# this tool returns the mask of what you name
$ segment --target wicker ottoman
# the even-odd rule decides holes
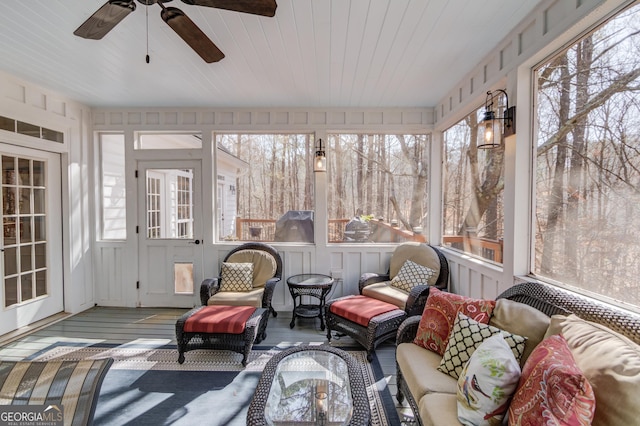
[[[179,355],[178,361],[181,365],[185,359],[184,353],[196,349],[212,349],[233,351],[243,355],[242,365],[245,366],[254,342],[259,343],[266,337],[266,328],[268,313],[268,309],[243,306],[214,305],[197,307],[182,315],[176,322],[176,337]]]
[[[366,348],[368,361],[372,360],[373,352],[380,343],[395,336],[400,325],[407,317],[407,313],[394,305],[362,295],[352,295],[328,301],[325,306],[325,319],[327,326],[327,340],[331,341],[331,331],[347,334]]]

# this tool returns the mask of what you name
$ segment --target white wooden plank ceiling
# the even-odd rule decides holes
[[[177,1],[166,4],[184,11],[227,56],[221,62],[207,64],[161,20],[159,4],[147,7],[142,4],[101,40],[86,40],[73,35],[73,31],[103,4],[105,0],[0,0],[0,69],[91,106],[108,107],[148,107],[176,106],[209,107],[432,107],[456,84],[538,4],[540,0],[279,0],[275,18],[270,18],[190,5]],[[148,11],[150,64],[146,63],[146,13]]]

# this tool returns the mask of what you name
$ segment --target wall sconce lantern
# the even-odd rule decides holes
[[[483,139],[478,141],[477,149],[487,149],[496,148],[500,146],[501,135],[508,136],[515,134],[515,118],[516,106],[509,107],[508,96],[505,90],[499,89],[493,92],[488,90],[486,98],[484,117],[480,125],[481,132],[479,136]],[[498,91],[504,94],[506,106],[502,116],[497,116],[494,106],[494,100],[498,95]],[[498,138],[496,141],[496,134]],[[501,120],[504,120],[502,124]]]
[[[314,172],[326,172],[327,170],[326,156],[323,148],[323,144],[322,139],[319,139],[318,142],[314,164]]]

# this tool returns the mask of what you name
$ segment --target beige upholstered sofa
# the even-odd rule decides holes
[[[591,385],[595,396],[595,408],[594,425],[623,425],[638,424],[640,417],[640,316],[606,306],[557,288],[535,283],[522,283],[516,285],[498,297],[489,324],[528,338],[521,363],[522,366],[533,349],[546,337],[553,334],[562,334],[565,338],[577,365],[581,369]],[[442,357],[438,354],[413,343],[421,316],[414,316],[407,319],[398,330],[396,356],[398,389],[397,398],[400,403],[406,398],[420,425],[438,425],[449,426],[459,424],[457,404],[457,380],[437,370]]]

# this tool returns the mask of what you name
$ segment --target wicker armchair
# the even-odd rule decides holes
[[[416,243],[405,243],[398,246],[395,250],[390,261],[388,274],[364,273],[359,280],[360,299],[358,304],[353,303],[359,297],[347,296],[328,301],[325,306],[325,319],[327,326],[327,341],[331,341],[333,332],[345,334],[351,337],[363,346],[367,352],[367,359],[371,361],[374,350],[381,343],[387,340],[395,338],[399,326],[407,317],[422,314],[431,285],[444,290],[448,284],[449,270],[447,261],[443,254],[436,248],[426,244]],[[415,286],[409,294],[390,285],[391,279],[397,275],[401,267],[408,260],[438,271],[439,275],[433,278],[429,284]],[[345,315],[338,313],[338,309],[332,309],[332,306],[345,303],[353,305],[346,310],[356,311],[362,308],[360,301],[367,299],[368,306],[376,305],[375,301],[384,302],[395,308],[370,318],[367,323],[354,321],[351,315]]]
[[[396,248],[391,258],[389,268],[386,274],[370,273],[364,273],[359,280],[359,294],[391,303],[406,311],[408,316],[421,315],[429,293],[429,285],[421,285],[414,287],[410,293],[403,292],[389,285],[390,281],[399,271],[405,261],[410,260],[422,265],[439,269],[439,274],[433,286],[442,290],[446,289],[448,285],[449,273],[448,262],[440,250],[435,247],[422,243],[403,243]]]
[[[240,245],[229,252],[223,261],[225,263],[253,263],[253,290],[245,292],[237,291],[220,291],[222,280],[222,269],[218,277],[205,279],[202,283],[200,289],[200,297],[203,305],[251,306],[268,309],[275,318],[277,313],[272,306],[272,299],[275,287],[282,277],[282,260],[277,250],[268,244],[254,242]]]

